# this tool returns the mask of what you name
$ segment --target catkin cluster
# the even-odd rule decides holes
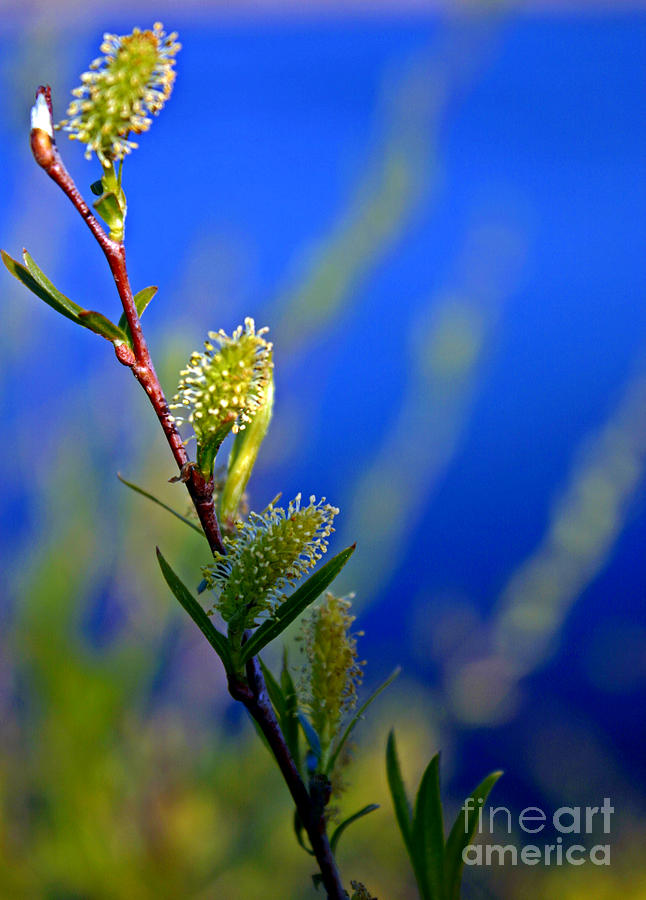
[[[327,550],[327,538],[333,530],[332,521],[339,510],[324,502],[324,498],[317,502],[312,496],[308,505],[302,507],[300,493],[289,505],[287,510],[271,506],[262,514],[251,513],[248,519],[239,525],[237,535],[227,541],[227,554],[216,558],[214,563],[204,568],[203,573],[208,586],[217,593],[215,606],[225,620],[241,629],[253,626],[261,613],[275,608],[284,598],[286,588],[310,570]]]
[[[152,122],[151,115],[157,115],[170,95],[175,78],[175,57],[181,46],[176,40],[177,33],[166,34],[158,21],[150,30],[134,29],[130,35],[105,34],[100,49],[104,55],[93,61],[88,70],[81,77],[82,84],[72,92],[75,98],[69,105],[66,118],[58,126],[69,132],[71,138],[85,144],[87,159],[95,152],[102,164],[106,166],[122,158],[139,145],[128,139],[129,134],[139,134],[148,130]]]

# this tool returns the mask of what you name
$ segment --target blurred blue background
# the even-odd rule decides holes
[[[160,285],[145,323],[166,389],[172,394],[178,370],[209,329],[232,329],[246,314],[269,326],[275,343],[277,403],[274,421],[249,494],[260,509],[278,492],[323,495],[342,508],[334,549],[357,539],[358,551],[340,580],[356,597],[368,688],[401,662],[405,673],[358,744],[381,787],[382,818],[352,859],[380,897],[413,897],[401,857],[381,847],[396,841],[379,761],[390,723],[404,734],[410,781],[437,746],[444,749],[444,780],[453,804],[490,768],[505,769],[495,800],[512,808],[614,802],[612,869],[469,871],[466,897],[644,897],[646,873],[634,860],[644,829],[646,662],[646,483],[646,166],[646,17],[640,9],[570,4],[567,11],[490,4],[409,12],[321,9],[305,15],[185,7],[163,16],[183,41],[174,96],[123,170],[129,206],[127,243],[133,286]],[[229,799],[241,825],[237,857],[201,804],[214,767],[230,773],[250,731],[227,703],[221,673],[166,596],[151,551],[157,542],[195,575],[204,553],[177,526],[117,485],[116,470],[181,506],[163,441],[127,373],[114,365],[109,346],[58,318],[5,274],[2,278],[2,616],[0,703],[6,727],[0,782],[5,818],[0,884],[6,897],[264,896],[262,866],[249,864],[248,771]],[[62,5],[59,18],[50,8],[10,9],[0,28],[2,94],[0,245],[16,257],[24,245],[61,290],[81,303],[116,317],[118,301],[99,250],[67,201],[34,165],[28,150],[27,119],[35,85],[52,83],[56,119],[63,117],[70,90],[96,53],[101,33],[148,26],[162,13],[143,5],[136,15],[102,6],[82,11]],[[124,851],[114,834],[122,775],[142,819],[135,850]],[[301,896],[307,864],[291,846],[286,812],[277,849],[289,871],[280,896]],[[87,847],[77,835],[88,790],[113,810],[103,824],[115,846],[89,851],[100,815],[87,813]],[[59,144],[80,187],[98,178],[97,166],[61,136]],[[168,794],[169,772],[181,772],[186,836],[159,798]],[[165,822],[163,857],[177,860],[163,876],[146,836],[150,818]],[[141,797],[142,775],[162,743],[165,765],[158,768],[150,810]],[[97,770],[94,787],[81,783],[80,742]],[[221,868],[210,869],[212,841],[223,843]],[[120,877],[106,890],[101,874],[107,866]],[[198,825],[205,846],[193,860]],[[275,778],[262,756],[255,765]],[[49,793],[60,775],[62,796]],[[77,789],[79,806],[64,806]]]

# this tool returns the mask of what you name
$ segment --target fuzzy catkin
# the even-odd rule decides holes
[[[128,139],[129,134],[139,134],[147,131],[152,123],[151,115],[157,115],[170,95],[175,78],[175,56],[182,46],[176,41],[177,33],[166,34],[158,21],[150,30],[135,29],[128,35],[105,34],[100,49],[104,55],[94,61],[81,77],[81,85],[72,92],[75,98],[69,105],[66,118],[58,126],[69,133],[70,138],[86,145],[86,159],[94,152],[105,167],[122,158],[139,145]]]

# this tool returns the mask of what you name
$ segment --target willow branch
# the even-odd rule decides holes
[[[186,449],[168,407],[167,401],[152,362],[136,307],[127,271],[124,244],[110,238],[87,205],[64,164],[52,136],[36,127],[31,133],[31,147],[36,161],[69,199],[84,221],[104,253],[112,274],[132,337],[133,354],[128,355],[117,353],[117,358],[129,368],[146,393],[161,425],[167,441],[192,500],[212,553],[225,553],[213,500],[213,478],[206,479],[196,467],[191,465]],[[49,87],[39,87],[38,94],[44,95],[51,113],[51,96]]]
[[[307,833],[321,873],[323,885],[330,900],[348,900],[327,836],[325,817],[316,800],[310,796],[292,757],[270,701],[258,659],[254,656],[247,664],[247,679],[243,680],[231,675],[229,679],[229,691],[233,698],[243,703],[263,733],[275,758],[295,804],[300,819]]]
[[[106,257],[121,301],[132,339],[132,352],[117,352],[118,361],[129,368],[146,393],[161,425],[170,448],[192,500],[212,553],[225,553],[213,500],[213,478],[206,479],[197,467],[190,462],[153,365],[134,300],[127,270],[124,244],[111,238],[85,202],[64,164],[51,134],[35,127],[31,133],[31,146],[36,161],[69,199],[87,225]],[[243,703],[262,731],[273,753],[309,838],[320,869],[323,884],[330,900],[343,900],[347,898],[327,836],[325,818],[319,803],[311,796],[293,760],[270,701],[257,658],[252,658],[247,665],[246,679],[229,676],[229,690],[232,697]],[[45,96],[51,116],[51,97],[49,87],[40,87],[37,93]]]

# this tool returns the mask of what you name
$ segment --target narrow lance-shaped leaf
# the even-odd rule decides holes
[[[475,789],[466,801],[459,813],[448,837],[445,850],[445,875],[447,900],[460,900],[460,889],[461,877],[464,864],[462,855],[465,848],[471,843],[476,827],[480,808],[486,801],[493,787],[502,775],[502,771],[495,771],[486,777]]]
[[[73,319],[77,319],[79,313],[83,311],[83,308],[58,290],[37,265],[26,249],[23,249],[23,259],[26,267],[34,279],[40,286],[44,290],[62,306],[66,309]]]
[[[424,772],[417,795],[413,823],[413,844],[416,861],[419,867],[421,879],[427,892],[428,900],[444,900],[444,842],[443,817],[440,790],[439,774],[440,756],[438,752],[432,759]]]
[[[294,818],[293,822],[295,835],[299,844],[309,855],[314,856],[314,852],[308,847],[304,840],[304,827],[297,810],[294,810]]]
[[[285,714],[285,700],[282,689],[271,672],[261,659],[259,661],[269,696],[282,728],[282,724]]]
[[[343,833],[351,824],[367,815],[371,812],[380,808],[378,804],[369,804],[343,821],[334,831],[330,840],[330,847],[333,853],[335,853],[339,841]]]
[[[235,437],[229,458],[226,481],[220,497],[220,517],[225,524],[233,524],[237,516],[239,505],[256,461],[260,447],[266,435],[272,417],[274,398],[274,386],[273,377],[270,373],[268,382],[264,390],[263,398],[251,422],[246,425],[245,429],[238,432]]]
[[[94,208],[108,226],[111,239],[118,242],[123,242],[125,221],[127,210],[127,201],[121,184],[122,160],[118,175],[113,162],[111,161],[103,166],[103,175],[101,181],[101,190],[98,194],[98,198],[93,204]]]
[[[24,266],[9,256],[4,251],[0,251],[4,263],[10,272],[37,296],[62,315],[98,334],[115,344],[128,343],[128,336],[124,331],[99,312],[85,310],[80,306],[60,292],[44,274],[36,264],[26,249],[23,253]]]
[[[90,330],[98,334],[114,344],[123,344],[128,343],[128,337],[125,332],[99,312],[83,310],[79,314],[79,322]]]
[[[204,533],[200,526],[181,514],[153,495],[135,484],[127,480],[117,473],[118,479],[126,486],[135,492],[148,499],[165,510],[188,526],[204,538]]]
[[[280,682],[285,704],[285,710],[282,728],[296,766],[300,770],[301,762],[300,757],[298,707],[298,697],[295,686],[288,667],[287,649],[284,648]]]
[[[79,306],[57,290],[36,265],[26,251],[24,251],[25,266],[15,260],[4,251],[0,251],[3,262],[9,271],[13,275],[34,294],[63,316],[79,324],[79,312],[84,310]]]
[[[287,669],[287,652],[285,648],[283,659],[283,666],[280,683],[276,679],[260,657],[259,661],[263,674],[268,693],[277,715],[282,731],[296,767],[300,770],[299,735],[298,703],[294,685]]]
[[[149,286],[136,293],[133,298],[138,315],[141,317],[143,313],[153,298],[156,294],[158,290],[158,286]],[[126,317],[124,312],[121,316],[118,323],[118,327],[124,331],[128,336],[130,343],[132,343],[132,338]]]
[[[233,666],[228,641],[224,635],[217,630],[203,609],[166,561],[158,547],[157,556],[162,573],[169,587],[177,599],[199,628],[220,657],[227,671],[233,671]]]
[[[119,242],[123,241],[124,229],[125,210],[119,196],[113,192],[104,192],[93,204],[94,208],[108,226],[111,239]]]
[[[353,716],[338,741],[336,742],[335,747],[326,767],[326,771],[329,775],[333,770],[343,748],[355,727],[373,701],[397,678],[401,671],[401,667],[398,666],[384,682],[378,686],[375,690],[359,708]]]
[[[405,845],[414,868],[415,864],[412,837],[412,814],[410,802],[407,796],[401,772],[394,730],[391,730],[388,737],[386,755],[387,778],[395,812],[396,819]]]
[[[254,633],[250,639],[242,648],[241,663],[245,663],[253,656],[260,652],[264,646],[279,636],[329,585],[339,573],[354,551],[356,545],[352,545],[334,557],[317,571],[286,600],[282,604],[278,609],[275,616],[263,623]]]

